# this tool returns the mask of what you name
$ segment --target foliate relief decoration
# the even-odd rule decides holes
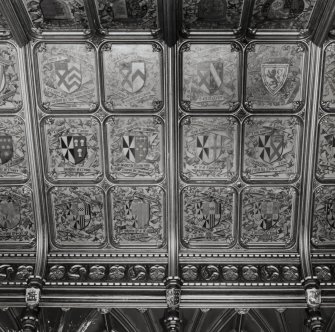
[[[27,278],[33,274],[34,269],[32,265],[27,265],[7,264],[1,264],[0,267],[0,286],[2,282],[15,281],[23,283],[26,282]]]
[[[165,239],[165,223],[164,206],[165,196],[163,190],[159,187],[155,186],[141,187],[127,187],[119,186],[113,188],[111,197],[112,201],[112,209],[113,241],[116,246],[138,246],[161,247]]]
[[[29,171],[28,168],[28,158],[25,134],[25,125],[23,120],[17,116],[0,116],[0,180],[10,180],[11,182],[27,180]]]
[[[117,30],[130,29],[142,30],[157,29],[157,4],[156,0],[148,0],[144,1],[138,0],[95,0],[99,15],[101,25],[103,29]]]
[[[101,139],[100,128],[98,120],[92,117],[83,117],[79,118],[69,117],[45,117],[42,125],[44,130],[45,140],[43,140],[46,158],[47,176],[50,181],[69,180],[77,179],[84,180],[98,180],[102,173],[102,164]]]
[[[327,111],[335,111],[335,83],[334,76],[335,72],[333,64],[335,60],[335,43],[331,43],[326,47],[324,55],[324,67],[323,80],[322,89],[321,104],[323,108]]]
[[[333,248],[335,245],[335,186],[324,186],[316,190],[314,201],[314,208],[312,226],[312,242],[314,246],[319,247],[329,247]]]
[[[41,93],[40,100],[41,104],[48,110],[59,110],[70,111],[74,109],[93,111],[98,103],[96,76],[96,57],[95,52],[89,51],[86,43],[66,44],[45,43],[45,51],[39,51],[38,48],[41,44],[38,45],[37,49],[38,67]]]
[[[243,190],[242,201],[242,215],[240,235],[240,239],[241,243],[244,247],[248,247],[272,245],[278,247],[287,247],[293,243],[294,239],[294,214],[296,202],[296,193],[294,189],[289,187],[250,187]]]
[[[314,266],[314,275],[321,281],[326,281],[324,282],[330,281],[333,277],[332,272],[329,266],[324,265]]]
[[[222,180],[231,181],[236,176],[237,158],[237,141],[238,125],[236,119],[232,117],[192,117],[189,122],[182,122],[182,169],[181,171],[183,180],[214,180],[218,179]]]
[[[183,21],[188,29],[236,29],[239,27],[243,4],[242,0],[229,1],[225,0],[215,0],[211,1],[203,0],[183,0]]]
[[[255,51],[247,53],[247,73],[245,101],[252,103],[252,107],[251,111],[259,109],[266,109],[267,111],[276,109],[297,111],[297,102],[302,106],[303,95],[304,77],[303,73],[305,53],[300,50],[298,44],[263,44],[259,43],[255,45]]]
[[[266,179],[289,181],[295,180],[298,176],[300,161],[300,138],[302,131],[302,123],[295,117],[252,117],[245,122],[244,127],[244,143],[243,166],[243,176],[246,181],[259,180],[268,180]]]
[[[321,181],[334,180],[335,178],[335,117],[327,116],[321,120],[319,128],[318,147],[318,155],[316,171],[316,177]]]
[[[22,104],[21,88],[19,72],[18,61],[18,56],[16,48],[11,44],[2,42],[0,45],[0,113],[3,111],[16,111],[20,109]]]
[[[10,29],[8,23],[3,14],[0,11],[0,31],[3,31],[7,33],[11,30]]]
[[[108,160],[109,176],[113,180],[152,180],[156,181],[161,179],[164,174],[164,160],[163,123],[158,117],[123,117],[113,117],[113,120],[107,121],[109,156]]]
[[[238,105],[239,101],[239,66],[240,52],[231,52],[231,44],[223,44],[219,45],[207,44],[192,44],[190,51],[181,53],[182,59],[182,90],[181,99],[184,101],[190,101],[191,105],[191,109],[218,109],[227,111],[231,111],[230,104]]]
[[[88,21],[85,9],[84,0],[69,0],[65,1],[61,0],[24,0],[29,14],[36,29],[51,29],[56,30],[63,29],[70,30],[87,29],[88,27]]]
[[[16,248],[22,245],[34,245],[36,240],[35,227],[35,221],[33,207],[32,191],[27,187],[22,186],[18,187],[4,187],[0,187],[0,238],[1,246],[5,247],[8,245],[15,245]]]
[[[54,244],[60,247],[78,246],[99,247],[106,241],[106,228],[104,222],[104,197],[102,189],[95,187],[54,187],[49,192],[49,196],[52,207],[52,218],[53,236]]]
[[[305,29],[307,28],[316,2],[316,0],[296,0],[292,1],[282,0],[256,0],[254,5],[251,23],[251,27],[254,29],[264,29],[268,30],[273,29],[298,30]]]
[[[129,109],[140,110],[154,110],[155,106],[154,101],[163,101],[163,85],[162,52],[154,52],[152,43],[146,44],[113,44],[113,48],[112,52],[102,52],[104,72],[104,92],[105,104],[108,109],[116,109],[125,110]]]
[[[235,215],[234,206],[237,204],[235,191],[231,188],[223,187],[198,187],[188,186],[182,191],[182,239],[185,246],[200,246],[213,245],[230,246],[234,242],[233,225],[235,221]]]

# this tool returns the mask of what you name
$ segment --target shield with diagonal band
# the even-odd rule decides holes
[[[78,63],[69,61],[60,61],[55,63],[56,84],[60,89],[69,94],[74,92],[78,90],[81,86],[82,82],[82,78],[81,65]]]
[[[143,87],[144,86],[146,77],[145,64],[143,61],[134,61],[129,63],[125,63],[121,65],[120,72],[123,78],[121,84],[124,89],[131,93],[135,93],[140,91]]]
[[[284,144],[284,136],[280,134],[271,134],[267,135],[260,135],[258,138],[258,145],[259,157],[264,161],[268,163],[272,163],[278,160],[281,156],[283,152]]]
[[[282,87],[283,87],[288,76],[289,66],[289,64],[262,64],[261,67],[261,75],[263,82],[263,83],[266,88],[272,95],[276,95]]]
[[[0,164],[4,164],[11,160],[13,156],[13,140],[12,136],[8,135],[1,135],[0,138]]]
[[[222,144],[223,146],[223,138],[221,135],[215,134],[211,134],[207,135],[201,135],[197,136],[197,140],[196,144],[197,150],[197,154],[198,158],[200,158],[203,163],[209,164],[213,162],[218,159],[221,154],[223,149]]]
[[[145,160],[146,157],[148,153],[148,137],[146,136],[140,136],[126,135],[128,136],[123,136],[122,140],[122,144],[123,154],[127,159],[134,163],[139,163]]]
[[[62,136],[60,139],[61,146],[61,150],[62,154],[66,160],[75,165],[83,161],[85,158],[87,154],[87,140],[85,136]]]
[[[333,228],[335,228],[335,201],[330,201],[325,204],[326,211],[326,219],[329,225]]]
[[[274,225],[279,219],[279,213],[280,205],[278,201],[266,201],[261,203],[261,219],[262,221],[260,225],[262,229],[267,230],[271,229]]]
[[[197,65],[197,73],[198,85],[200,89],[206,93],[211,95],[218,91],[221,87],[223,83],[223,62],[202,62]]]
[[[82,230],[86,228],[90,224],[91,220],[91,205],[81,200],[77,200],[79,201],[70,202],[66,204],[66,219],[71,223],[73,228],[78,230]]]
[[[0,228],[4,229],[5,230],[12,229],[18,225],[21,221],[21,214],[20,203],[15,200],[12,196],[8,195],[0,195]]]

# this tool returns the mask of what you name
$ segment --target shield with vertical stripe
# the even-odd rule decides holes
[[[204,164],[209,164],[215,161],[221,155],[222,151],[223,138],[221,135],[215,134],[210,134],[208,135],[201,135],[197,136],[197,155],[201,160]]]
[[[126,63],[122,64],[120,70],[123,79],[121,83],[122,87],[126,90],[131,93],[135,93],[140,91],[143,87],[144,86],[146,77],[145,64],[143,61],[132,61],[134,62]]]
[[[220,222],[221,218],[221,205],[219,202],[213,201],[202,201],[204,202],[199,202],[195,203],[196,205],[196,218],[202,222],[202,227],[207,229],[211,229],[215,227]]]
[[[223,62],[202,62],[197,65],[197,73],[198,85],[201,90],[207,94],[213,94],[218,91],[221,87],[223,83]]]
[[[71,223],[72,223],[73,228],[79,230],[83,230],[90,224],[91,218],[91,205],[81,200],[77,200],[79,201],[70,202],[66,204],[66,219]]]

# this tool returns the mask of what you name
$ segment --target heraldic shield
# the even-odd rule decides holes
[[[209,164],[213,162],[218,159],[222,152],[223,148],[223,136],[216,134],[211,134],[209,135],[203,135],[197,136],[197,155],[203,163],[208,164]]]
[[[131,226],[135,228],[145,228],[147,227],[150,220],[150,204],[145,202],[129,200],[124,206],[125,212],[126,220],[131,222]]]
[[[9,229],[11,229],[17,226],[21,221],[21,214],[20,207],[19,203],[15,202],[12,197],[3,195],[1,196],[0,197],[0,228],[4,230]]]
[[[11,160],[13,156],[13,140],[12,136],[8,135],[1,135],[0,138],[0,164],[4,164]]]
[[[327,202],[325,207],[326,209],[326,219],[329,225],[333,228],[335,228],[335,201],[329,201],[331,202]]]
[[[143,87],[144,86],[146,77],[145,64],[143,61],[136,61],[132,62],[123,64],[120,70],[123,79],[121,83],[123,88],[129,92],[131,93],[135,93],[140,91]]]
[[[65,92],[69,94],[75,92],[81,87],[82,81],[81,65],[74,62],[60,61],[55,63],[56,83],[58,87]]]
[[[91,220],[91,205],[83,201],[79,200],[75,202],[66,203],[66,220],[70,222],[71,223],[73,228],[77,230],[82,230],[86,228],[90,224]]]
[[[4,65],[1,64],[1,58],[0,61],[0,94],[3,91],[6,85],[6,82],[5,69]]]
[[[280,205],[278,201],[265,201],[267,202],[263,202],[259,203],[259,202],[254,203],[258,206],[254,206],[254,209],[258,211],[257,214],[256,220],[261,221],[260,226],[263,230],[268,230],[272,228],[278,221],[279,219],[279,215]],[[258,215],[260,212],[260,216]]]
[[[71,163],[75,165],[83,161],[85,158],[87,154],[87,140],[85,136],[63,136],[60,138],[61,142],[61,147],[62,153],[65,159]]]
[[[218,91],[221,87],[223,83],[223,62],[202,62],[197,65],[197,72],[198,84],[199,88],[207,94],[211,95]]]
[[[330,147],[331,151],[331,158],[335,158],[335,139],[334,135],[330,134],[332,135],[326,135],[325,138],[327,142]]]
[[[215,201],[211,201],[209,202],[205,201],[203,202],[197,202],[195,208],[196,206],[196,217],[200,222],[202,227],[207,229],[211,229],[218,225],[221,219],[221,204]]]
[[[139,163],[143,161],[144,161],[148,153],[148,137],[146,136],[133,136],[129,135],[131,136],[123,136],[122,140],[122,144],[123,154],[127,159],[134,163]]]
[[[262,64],[261,67],[261,75],[263,82],[264,85],[269,92],[270,94],[274,95],[278,93],[285,83],[286,80],[288,76],[289,64]]]
[[[273,134],[269,135],[260,135],[258,138],[258,143],[259,157],[264,161],[268,163],[272,163],[278,160],[281,156],[283,152],[284,144],[284,136],[279,134]]]

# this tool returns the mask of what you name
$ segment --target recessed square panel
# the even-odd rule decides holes
[[[243,178],[247,181],[256,181],[261,180],[266,181],[270,180],[277,181],[293,181],[297,179],[299,175],[300,165],[300,155],[302,128],[302,124],[299,118],[293,116],[289,117],[277,116],[258,116],[248,118],[244,123],[243,131],[244,135],[243,168]]]
[[[106,240],[106,228],[104,218],[105,214],[104,209],[104,194],[101,188],[95,187],[53,187],[48,193],[49,202],[51,206],[50,213],[50,226],[52,237],[52,242],[57,248],[94,247],[99,247],[103,246]]]
[[[104,98],[105,106],[110,110],[148,110],[157,111],[161,109],[163,105],[163,74],[162,61],[163,49],[158,43],[136,44],[116,44],[107,44],[103,45],[102,50],[104,81]]]
[[[304,97],[303,90],[305,77],[304,72],[305,54],[307,47],[304,43],[292,44],[275,44],[253,43],[248,45],[247,50],[247,62],[245,96],[245,105],[250,111],[257,110],[271,111],[270,110],[296,111],[301,108],[304,102]]]
[[[3,111],[9,112],[13,112],[17,111],[21,108],[22,104],[20,77],[19,71],[18,56],[16,48],[10,43],[0,43],[0,113]]]
[[[46,173],[48,180],[52,182],[80,180],[93,181],[101,180],[103,175],[102,166],[101,138],[99,121],[94,117],[85,116],[87,117],[47,117],[43,119],[42,126],[45,139],[42,140],[44,147]]]
[[[187,28],[191,29],[202,30],[214,29],[225,30],[229,29],[230,30],[239,28],[243,4],[243,0],[228,1],[226,0],[183,0],[183,21]]]
[[[181,143],[181,151],[182,155],[180,168],[182,179],[185,181],[202,180],[225,181],[232,181],[235,177],[237,172],[238,128],[237,120],[233,117],[212,117],[205,116],[201,117],[187,117],[182,120],[181,125],[182,136]]]
[[[81,30],[89,28],[87,14],[85,8],[84,0],[24,0],[31,19],[35,27],[39,29],[54,30]]]
[[[237,200],[236,199],[236,193],[231,187],[200,187],[188,186],[182,192],[181,199],[182,227],[182,241],[185,246],[190,248],[219,246],[228,247],[232,246],[235,241],[235,224]]]
[[[25,134],[25,124],[21,117],[15,116],[0,116],[0,181],[11,181],[9,182],[23,181],[27,179],[29,175],[28,164],[28,158]]]
[[[110,194],[112,221],[112,242],[114,246],[122,248],[131,248],[135,249],[140,248],[159,248],[163,246],[165,242],[166,231],[165,218],[165,194],[162,188],[157,186],[135,187],[118,186],[112,188]]]
[[[240,242],[242,246],[247,248],[258,247],[262,247],[266,248],[273,247],[280,247],[284,248],[289,247],[295,242],[295,215],[297,200],[297,191],[292,187],[248,187],[242,191],[242,205],[240,229]]]
[[[335,248],[335,186],[323,186],[318,188],[317,187],[314,197],[314,206],[312,222],[312,229],[311,240],[313,245],[318,248]]]
[[[112,181],[139,181],[143,180],[160,181],[164,176],[164,146],[163,121],[160,117],[154,116],[139,116],[135,117],[121,116],[116,116],[108,119],[107,123],[108,161],[109,176]]]
[[[96,55],[93,45],[86,43],[73,43],[69,44],[49,43],[41,43],[36,46],[35,51],[37,55],[37,59],[40,87],[40,92],[39,101],[41,105],[47,111],[64,111],[68,112],[74,110],[91,111],[95,110],[98,104],[97,80],[96,67]]]
[[[136,0],[95,0],[99,16],[101,26],[105,29],[110,30],[125,30],[129,29],[136,30],[146,30],[157,29],[157,4],[156,0],[148,0],[144,1]]]
[[[252,29],[265,30],[275,29],[292,30],[296,30],[307,29],[312,13],[316,3],[316,0],[297,0],[293,1],[281,0],[255,0],[251,24]]]
[[[182,45],[180,50],[181,54],[182,68],[181,95],[181,105],[187,112],[189,109],[217,109],[231,111],[235,109],[239,103],[239,85],[240,47],[237,43],[221,44],[194,44],[188,43]]]
[[[36,241],[35,226],[35,219],[33,209],[33,200],[31,188],[24,186],[8,187],[2,186],[0,189],[0,246],[3,247],[15,245],[15,248],[24,247],[30,247],[34,246]]]
[[[334,87],[335,79],[334,80],[335,74],[334,64],[335,58],[335,43],[330,43],[325,50],[324,55],[324,61],[323,82],[322,87],[321,106],[326,110],[335,111],[335,91]]]

